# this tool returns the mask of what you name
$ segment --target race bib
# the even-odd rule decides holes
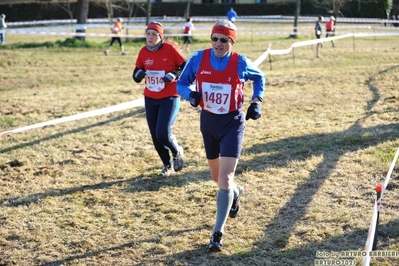
[[[231,99],[231,94],[232,88],[230,84],[221,84],[202,82],[202,97],[204,105],[204,109],[212,113],[217,114],[225,114],[229,112],[229,108]]]
[[[165,71],[163,70],[147,70],[146,73],[146,87],[151,91],[158,92],[164,89],[165,88],[165,84],[163,80],[163,78],[165,75]]]

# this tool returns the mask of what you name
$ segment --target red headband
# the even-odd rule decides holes
[[[161,38],[163,38],[164,34],[164,30],[162,26],[156,23],[150,23],[147,27],[146,31],[150,29],[157,31],[160,35]]]
[[[230,38],[234,44],[236,42],[236,38],[237,34],[236,31],[230,28],[223,26],[219,25],[212,27],[212,34],[217,33],[222,34]]]

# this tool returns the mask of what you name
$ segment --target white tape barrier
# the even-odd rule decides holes
[[[78,114],[65,117],[44,122],[35,124],[32,125],[11,130],[0,133],[0,136],[5,135],[13,134],[14,133],[19,133],[28,130],[56,124],[61,123],[78,120],[81,119],[106,114],[113,112],[120,111],[141,106],[145,105],[144,104],[144,98],[139,99],[120,104],[104,108],[91,111]]]
[[[24,31],[73,31],[77,30],[100,29],[110,31],[112,27],[108,24],[72,24],[69,26],[64,26],[50,27],[51,26],[44,27],[28,27],[12,28],[8,27],[8,31],[12,32],[12,30]],[[314,32],[314,24],[307,26],[302,25],[297,27],[287,26],[281,26],[271,27],[273,26],[258,27],[256,28],[248,26],[239,26],[240,34],[248,34],[248,32],[254,32],[255,29],[257,33],[258,32],[286,32],[290,30],[309,30]],[[340,24],[335,26],[336,32],[342,29],[362,29],[388,31],[399,31],[398,27],[375,26],[371,24],[353,25],[354,24],[346,25]],[[124,25],[124,30],[140,30],[144,34],[146,26],[134,25]],[[175,30],[180,32],[182,30],[182,26],[164,26],[165,32],[171,31]],[[209,26],[203,26],[197,25],[195,28],[195,32],[201,31],[205,31],[209,34],[211,27]]]
[[[108,38],[117,36],[125,38],[145,38],[144,34],[123,34],[117,35],[110,33],[90,33],[88,28],[101,28],[105,30],[109,30],[109,25],[99,24],[95,25],[91,24],[76,24],[69,27],[50,27],[40,28],[36,27],[32,28],[8,29],[5,32],[10,35],[41,35],[58,36],[101,37],[106,37]],[[369,36],[399,36],[399,27],[386,27],[367,25],[356,26],[350,25],[347,26],[343,25],[335,27],[340,31],[335,31],[335,36],[350,34],[354,34],[356,37]],[[267,27],[254,29],[250,27],[242,27],[243,30],[241,35],[283,35],[314,34],[314,27],[304,26],[299,27]],[[164,27],[169,31],[164,35],[167,37],[180,37],[187,36],[187,34],[177,33],[169,33],[175,31],[180,32],[181,28],[180,26],[171,26],[169,27]],[[210,27],[196,27],[195,33],[190,35],[194,37],[203,36],[209,36]],[[126,25],[125,29],[139,30],[143,32],[145,31],[145,27],[136,25],[132,26]],[[354,29],[364,28],[372,31],[355,33]],[[76,29],[85,30],[85,32],[76,32]],[[346,31],[352,29],[354,31]],[[202,30],[205,33],[201,33]]]
[[[267,15],[263,16],[241,16],[237,19],[237,23],[242,22],[265,23],[293,23],[296,17],[292,16],[270,15],[270,16]],[[45,25],[77,24],[77,19],[63,19],[61,20],[47,20],[35,21],[13,22],[9,22],[6,24],[10,27],[26,26]],[[389,23],[387,24],[399,23],[399,20],[393,20],[374,18],[354,18],[338,17],[337,20],[340,23],[369,23],[378,24]],[[151,20],[163,23],[177,23],[179,22],[184,23],[185,19],[181,17],[168,17],[151,17]],[[224,16],[208,16],[194,17],[193,18],[194,23],[198,22],[215,22],[218,20],[227,18]],[[123,17],[124,24],[133,23],[146,23],[147,19],[146,17],[133,17],[131,18]],[[298,22],[303,23],[309,23],[317,21],[317,16],[298,16]],[[87,19],[87,24],[109,23],[109,18],[101,18],[91,19]]]
[[[267,58],[270,53],[271,49],[271,44],[269,44],[268,49],[259,57],[258,58],[258,59],[253,62],[256,67],[257,65],[257,67]]]
[[[363,258],[361,266],[369,266],[370,264],[371,257],[369,253],[372,251],[374,240],[375,233],[377,224],[377,216],[381,203],[383,195],[387,186],[389,182],[394,168],[398,159],[399,155],[399,148],[398,148],[395,155],[388,172],[381,192],[380,198],[376,200],[375,204],[374,204],[372,217],[370,225],[366,242],[364,250],[365,251],[367,252],[367,255]]]
[[[44,122],[35,124],[28,126],[15,129],[3,132],[0,133],[0,136],[7,135],[15,133],[19,133],[28,130],[42,127],[56,124],[66,122],[72,121],[80,119],[92,117],[117,111],[121,111],[127,109],[142,106],[144,106],[144,97],[136,100],[108,107],[87,112],[74,115]],[[269,53],[271,45],[269,44],[268,48],[254,63],[257,67],[265,59],[266,59]]]
[[[35,30],[31,29],[10,29],[3,31],[10,35],[37,35],[60,36],[68,36],[91,37],[112,37],[133,38],[145,38],[144,34],[120,34],[118,35],[110,33],[96,33],[80,32],[76,32],[71,28],[71,32],[65,32],[59,31],[52,29],[39,29]],[[339,38],[345,38],[348,33],[352,36],[359,37],[384,36],[399,36],[399,30],[390,30],[383,32],[359,32],[355,33],[335,32],[336,36],[346,36]],[[263,31],[259,29],[261,31],[252,31],[248,30],[243,32],[241,35],[293,35],[304,34],[304,32],[280,31],[270,31],[270,28],[265,28]],[[187,36],[187,34],[177,33],[172,33],[170,34],[165,34],[164,37],[180,37]],[[209,36],[209,32],[205,33],[198,33],[189,35],[195,37],[202,36]],[[309,30],[305,33],[309,34]],[[310,33],[313,34],[313,29]],[[330,37],[330,39],[334,37]]]

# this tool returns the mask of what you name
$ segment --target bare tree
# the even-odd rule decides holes
[[[86,33],[86,24],[88,15],[89,5],[89,0],[78,0],[77,7],[77,18],[76,33]],[[74,38],[82,41],[85,41],[85,37],[84,35],[82,36],[77,36]]]
[[[127,25],[129,26],[130,24],[130,20],[133,16],[133,11],[135,10],[134,8],[136,5],[136,0],[125,0],[125,1],[127,8],[128,14],[128,18]],[[128,26],[126,30],[126,35],[129,35],[129,28]]]
[[[147,0],[147,12],[146,25],[148,25],[150,21],[151,15],[152,4],[151,0]]]
[[[70,19],[73,20],[73,14],[75,9],[75,5],[72,5],[70,4],[77,1],[70,0],[68,0],[64,2],[56,2],[55,4],[62,9],[68,13]]]
[[[290,37],[295,38],[297,37],[298,23],[298,18],[300,14],[300,8],[301,0],[296,0],[295,16],[294,19],[294,29],[293,34],[290,35]]]
[[[344,0],[330,0],[326,2],[330,2],[331,6],[331,12],[334,17],[337,18],[341,12],[340,11],[340,10],[345,2]]]
[[[318,0],[310,0],[313,6],[317,7],[326,8],[326,12],[332,15],[336,18],[339,17],[340,14],[342,14],[340,10],[341,10],[342,6],[345,4],[346,0],[324,0],[321,2]],[[360,2],[363,0],[358,0],[360,5]]]
[[[393,1],[391,0],[383,0],[383,6],[387,15],[387,19],[391,18],[390,17],[389,15],[393,5]]]
[[[69,17],[71,20],[71,25],[73,25],[73,20],[74,16],[73,16],[75,9],[76,5],[71,5],[72,2],[76,2],[76,0],[75,1],[71,0],[67,0],[66,2],[62,2],[60,3],[56,2],[56,5],[68,13]]]
[[[190,10],[191,0],[187,0],[186,10],[184,16],[186,18],[190,17]]]

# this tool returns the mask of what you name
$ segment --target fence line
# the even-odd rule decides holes
[[[293,16],[272,15],[258,16],[242,16],[240,15],[236,23],[242,22],[257,23],[293,23],[296,18]],[[59,19],[57,20],[24,21],[13,22],[9,22],[6,24],[10,27],[26,26],[45,25],[77,24],[77,19]],[[398,20],[371,18],[361,18],[341,17],[337,17],[337,21],[341,23],[357,23],[387,24],[395,24],[399,23]],[[172,17],[151,17],[151,20],[156,20],[165,23],[183,23],[187,20],[182,17]],[[227,18],[224,16],[202,16],[200,17],[192,16],[194,22],[217,22],[215,21]],[[147,17],[123,17],[124,23],[141,23],[145,24],[147,21]],[[311,23],[317,21],[318,16],[299,16],[297,21],[300,23]],[[109,18],[87,18],[87,24],[110,23]]]
[[[77,32],[75,27],[51,28],[29,28],[0,30],[4,33],[12,35],[38,35],[84,37],[106,37],[108,38],[116,36],[126,38],[145,38],[144,32],[146,27],[137,26],[132,27],[125,27],[125,29],[139,29],[143,31],[143,34],[120,34],[116,35],[111,33],[99,33]],[[338,36],[350,34],[354,34],[355,37],[382,36],[399,36],[399,28],[391,27],[373,27],[369,26],[357,27],[346,26],[344,27],[337,27],[337,29],[342,29],[342,31],[335,31],[335,35]],[[240,35],[288,35],[286,36],[305,34],[313,34],[314,28],[312,27],[296,27],[297,32],[287,30],[287,27],[278,27],[256,28],[255,31],[248,27],[243,27],[243,29],[248,29],[241,32]],[[191,37],[209,36],[210,27],[196,27],[196,33],[190,35]],[[165,27],[165,29],[174,30],[178,31],[179,33],[169,33],[165,32],[164,37],[181,37],[189,35],[180,33],[181,27]],[[373,32],[357,32],[357,33],[346,31],[353,28],[363,28],[373,30]],[[86,25],[75,25],[82,29],[87,29]],[[376,28],[378,30],[386,30],[383,32],[375,32]],[[206,33],[197,33],[202,30],[206,31]],[[109,27],[103,26],[102,28],[109,30]],[[92,28],[99,28],[97,27],[89,27]],[[295,28],[291,29],[295,31]],[[298,31],[303,30],[305,31]]]

